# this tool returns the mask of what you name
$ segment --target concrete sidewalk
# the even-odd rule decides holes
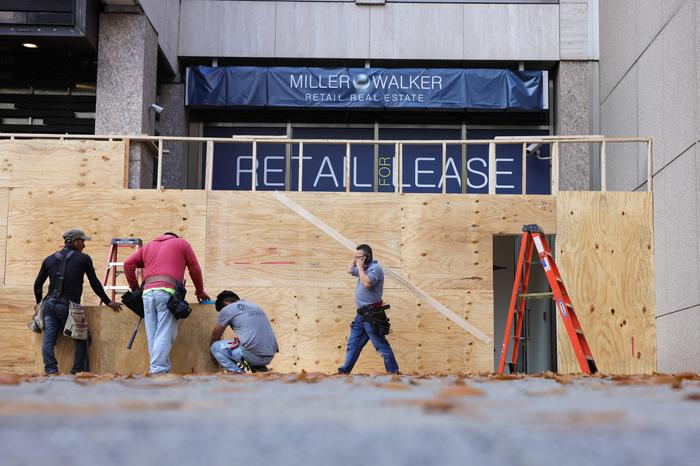
[[[273,374],[260,376],[206,375],[146,377],[100,376],[27,377],[16,385],[13,376],[0,376],[0,462],[3,466],[26,465],[117,466],[192,465],[248,465],[322,466],[335,464],[398,465],[579,465],[700,465],[696,448],[700,440],[700,377],[571,378],[567,377],[507,379],[493,377],[341,376],[327,377],[320,374],[287,375]]]

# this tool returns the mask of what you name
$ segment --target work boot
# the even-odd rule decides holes
[[[246,360],[242,358],[241,360],[236,362],[236,365],[244,372],[253,372],[251,366]]]

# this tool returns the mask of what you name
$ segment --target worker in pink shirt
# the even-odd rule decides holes
[[[172,366],[169,355],[173,343],[177,335],[179,322],[167,307],[168,300],[175,294],[176,282],[183,282],[186,266],[194,284],[196,297],[201,301],[210,299],[204,289],[201,269],[191,245],[185,240],[170,231],[159,236],[130,256],[124,263],[125,276],[132,291],[140,289],[136,276],[136,268],[143,268],[144,286],[143,294],[144,316],[150,359],[150,374],[168,373]]]

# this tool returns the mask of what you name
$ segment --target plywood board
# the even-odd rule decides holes
[[[0,370],[8,370],[21,373],[31,372],[35,361],[35,334],[28,329],[27,324],[33,314],[34,299],[31,287],[20,288],[16,287],[0,287]]]
[[[520,232],[524,223],[537,223],[550,232],[554,231],[554,207],[553,198],[548,196],[507,196],[403,195],[402,200],[402,227],[401,231],[402,273],[419,287],[446,289],[478,289],[489,290],[493,288],[492,267],[493,256],[492,239],[494,234],[514,234]]]
[[[560,192],[557,196],[557,242],[556,259],[583,330],[599,369],[603,373],[626,374],[653,373],[656,368],[655,305],[654,292],[652,193],[627,192]],[[574,357],[568,337],[560,323],[557,340],[558,354],[558,368],[560,372],[577,372],[581,370]]]
[[[114,237],[140,237],[146,242],[166,231],[172,231],[187,239],[192,245],[202,267],[206,266],[205,260],[206,192],[200,191],[172,190],[168,191],[108,189],[64,189],[60,190],[19,188],[11,190],[9,202],[6,274],[6,284],[13,286],[31,285],[44,258],[62,246],[62,232],[74,226],[82,227],[93,240],[86,243],[85,253],[91,255],[100,280],[105,272],[110,239]],[[82,304],[96,304],[95,300],[88,293]]]
[[[401,207],[405,214],[415,218],[417,215],[426,226],[445,225],[486,232],[495,235],[520,234],[523,224],[537,223],[549,234],[556,233],[554,196],[499,195],[495,196],[481,195],[467,195],[403,194]]]
[[[392,332],[388,337],[402,372],[407,373],[436,372],[462,372],[488,370],[492,367],[492,348],[479,342],[448,319],[435,312],[406,290],[390,290],[384,294],[385,301],[393,307],[387,312],[392,324]],[[333,289],[325,289],[303,296],[300,301],[300,316],[298,337],[300,353],[298,367],[306,370],[333,372],[343,363],[351,322],[356,316],[353,288],[344,291]],[[456,290],[430,290],[429,293],[483,328],[493,329],[491,292]],[[384,372],[383,360],[369,342],[357,362],[354,372],[361,373]]]
[[[96,188],[106,189],[123,187],[125,157],[124,142],[97,141],[89,140],[63,140],[22,139],[8,140],[0,140],[0,187],[85,188]]]
[[[253,286],[294,287],[307,282],[317,286],[344,287],[345,271],[353,256],[340,245],[273,198],[270,193],[211,192],[208,201],[207,232],[207,282],[217,286]],[[377,252],[377,257],[386,267],[400,266],[399,232],[400,228],[397,196],[380,196],[381,202],[369,195],[355,193],[343,201],[340,195],[326,193],[311,195],[303,193],[292,197],[297,199],[323,220],[329,219],[333,227],[349,233],[354,241],[370,243]]]
[[[6,256],[8,215],[9,189],[5,188],[0,188],[0,285],[4,285]]]

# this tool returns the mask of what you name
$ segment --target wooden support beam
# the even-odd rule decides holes
[[[123,185],[124,189],[128,189],[129,187],[130,152],[130,140],[125,138],[124,143],[124,176]]]
[[[488,152],[489,175],[488,184],[488,194],[496,194],[496,143],[489,143]]]
[[[647,187],[649,192],[653,192],[653,140],[649,139],[647,142],[647,181],[648,185]]]
[[[551,156],[552,160],[551,169],[551,195],[555,195],[559,190],[559,142],[554,142],[551,146]]]
[[[442,147],[442,174],[441,178],[442,188],[442,194],[446,194],[446,174],[447,152],[447,144],[443,142]]]
[[[351,164],[351,147],[350,142],[346,143],[345,166],[345,192],[350,192],[351,174],[350,176]]]
[[[214,144],[212,140],[206,141],[206,157],[205,164],[206,168],[205,177],[205,191],[211,191],[213,182]]]
[[[255,192],[257,188],[257,142],[253,140],[252,147],[252,184],[251,191]]]
[[[301,192],[303,187],[303,162],[304,150],[304,146],[303,142],[299,142],[299,149],[298,172],[298,191]]]
[[[156,189],[162,189],[162,181],[163,159],[163,140],[159,140],[157,145],[158,149],[157,172]]]
[[[601,172],[601,191],[603,192],[607,191],[607,156],[606,143],[604,140],[601,144],[600,158]]]
[[[521,192],[523,195],[527,194],[527,188],[526,190],[527,184],[527,143],[523,143],[522,148],[522,188]]]
[[[397,144],[398,150],[398,192],[401,193],[403,192],[403,146],[402,142]]]
[[[385,275],[410,291],[419,298],[476,338],[486,344],[491,343],[491,338],[423,291],[411,283],[405,278],[390,268],[384,268]],[[277,191],[272,194],[277,200],[289,208],[307,221],[315,226],[351,251],[355,251],[357,245],[328,225],[280,192]]]

